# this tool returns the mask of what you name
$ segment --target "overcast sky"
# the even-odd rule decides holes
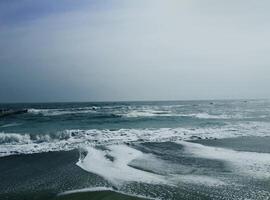
[[[0,102],[93,101],[138,100],[174,100],[203,99],[270,98],[270,2],[266,0],[130,0],[40,0],[0,0]]]

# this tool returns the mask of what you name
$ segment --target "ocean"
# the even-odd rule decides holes
[[[0,109],[27,109],[28,113],[0,117],[0,199],[33,199],[37,200],[54,199],[149,199],[179,200],[202,199],[240,199],[265,200],[270,198],[270,100],[219,100],[217,101],[176,101],[142,102],[104,102],[82,103],[44,103],[22,104],[0,104]]]

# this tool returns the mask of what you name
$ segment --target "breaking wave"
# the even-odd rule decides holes
[[[135,194],[126,193],[122,191],[116,190],[110,187],[94,187],[90,188],[86,188],[74,190],[71,190],[60,193],[59,196],[69,195],[71,194],[80,193],[89,192],[93,192],[108,191],[118,193],[124,195],[126,195],[130,197],[135,197],[145,199],[154,200],[158,200],[155,198],[153,198],[146,196]]]
[[[225,161],[231,169],[238,172],[238,174],[248,175],[248,176],[260,178],[265,179],[270,177],[270,154],[268,153],[249,152],[241,151],[237,151],[229,149],[213,147],[206,146],[199,144],[183,141],[179,141],[176,143],[183,145],[186,151],[191,154],[195,157],[217,160]]]
[[[94,147],[85,147],[86,155],[78,160],[77,165],[86,171],[96,174],[102,177],[108,181],[116,187],[120,186],[128,182],[139,182],[151,184],[163,184],[167,185],[176,186],[180,182],[191,183],[195,184],[216,186],[225,185],[226,183],[218,179],[211,177],[200,175],[194,175],[179,174],[169,173],[171,174],[163,173],[156,173],[154,169],[147,171],[143,165],[135,168],[131,163],[139,159],[141,164],[146,162],[150,160],[154,162],[160,166],[165,162],[151,153],[145,153],[129,146],[125,145],[110,145],[103,149],[98,149]],[[163,168],[163,172],[167,171]],[[169,166],[173,168],[173,166]]]
[[[121,109],[117,107],[97,107],[93,106],[91,107],[74,108],[58,109],[28,109],[28,113],[36,115],[51,116],[69,115],[76,114],[92,114],[96,117],[95,115],[99,115],[119,117],[129,118],[150,117],[188,117],[200,119],[232,119],[251,118],[240,114],[231,115],[223,114],[211,114],[204,112],[192,113],[188,114],[168,109],[142,108],[136,109],[128,107],[121,107]],[[259,116],[263,118],[267,116]]]
[[[77,148],[84,144],[91,145],[107,145],[128,143],[157,142],[177,141],[182,140],[213,139],[247,136],[270,136],[270,123],[261,123],[255,122],[253,123],[246,123],[235,125],[228,125],[220,128],[170,128],[148,129],[127,129],[111,130],[105,129],[101,130],[97,129],[83,130],[66,130],[57,132],[54,134],[35,134],[3,133],[5,132],[0,133],[0,156],[4,156],[16,154],[24,154],[54,151],[69,150]]]
[[[60,115],[75,114],[93,113],[99,108],[94,106],[93,106],[91,107],[74,108],[64,109],[33,109],[35,108],[28,109],[28,113],[41,115],[48,116],[56,116]]]
[[[100,176],[111,182],[114,185],[120,185],[125,182],[129,182],[136,181],[153,184],[154,183],[158,184],[161,183],[167,183],[163,176],[141,170],[129,166],[129,163],[133,160],[148,155],[126,145],[111,145],[107,147],[107,151],[106,151],[92,147],[86,147],[87,154],[85,158],[78,160],[77,165],[86,171],[91,172]],[[108,157],[112,158],[113,160],[108,159]],[[94,165],[91,163],[95,163]]]

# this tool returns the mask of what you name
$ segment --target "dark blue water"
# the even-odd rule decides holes
[[[28,109],[28,113],[9,117],[1,118],[0,123],[0,144],[17,143],[25,143],[22,138],[16,137],[16,134],[29,135],[31,142],[41,142],[44,140],[57,139],[68,139],[73,136],[83,135],[83,131],[88,131],[89,134],[94,131],[98,130],[102,132],[106,131],[108,136],[112,139],[117,131],[125,128],[128,137],[130,132],[141,131],[143,136],[144,130],[148,131],[152,129],[156,131],[165,129],[178,139],[181,138],[184,132],[188,132],[189,136],[207,137],[203,133],[209,132],[209,137],[216,137],[220,138],[234,136],[233,130],[236,134],[249,135],[259,135],[264,133],[268,128],[268,122],[270,122],[270,103],[266,100],[236,100],[234,101],[174,101],[152,102],[121,102],[99,103],[70,103],[28,104],[6,104],[0,105],[1,108],[24,109]],[[148,136],[147,140],[151,140],[151,132]],[[165,140],[173,139],[168,136]],[[144,140],[145,138],[137,138],[133,140],[139,139]],[[258,129],[255,134],[253,129]],[[121,140],[125,141],[124,135]],[[216,133],[211,135],[212,131]],[[171,132],[178,132],[174,134]],[[140,135],[140,133],[135,134]]]
[[[27,113],[7,116],[0,118],[0,154],[4,168],[10,177],[15,173],[24,174],[25,164],[19,171],[13,166],[22,164],[24,159],[29,160],[38,169],[43,169],[47,162],[54,162],[52,158],[43,152],[67,152],[71,150],[79,150],[80,153],[73,163],[70,163],[71,157],[66,154],[57,154],[59,163],[54,166],[61,171],[62,167],[70,171],[71,180],[83,171],[88,173],[91,178],[75,183],[71,183],[64,187],[58,185],[66,180],[59,176],[56,193],[85,188],[93,188],[101,186],[116,188],[122,193],[141,195],[153,198],[163,199],[238,199],[242,197],[254,199],[264,199],[269,195],[270,161],[270,150],[268,144],[270,133],[270,100],[221,100],[219,101],[173,101],[151,102],[110,102],[88,103],[47,103],[25,104],[1,104],[0,109],[28,109]],[[22,177],[22,184],[25,185],[24,192],[33,187],[32,183]],[[45,175],[42,179],[46,184],[53,180]],[[60,163],[69,163],[72,167],[68,169]],[[2,187],[15,183],[11,182],[2,182]],[[45,187],[39,186],[34,190],[43,191]],[[40,181],[38,177],[30,177],[29,180],[36,179]],[[43,163],[39,165],[38,161],[39,156]],[[18,191],[20,187],[14,187],[14,192]],[[31,169],[27,168],[27,172],[31,174]],[[31,155],[37,155],[34,157],[26,157]],[[53,170],[49,173],[54,174]]]
[[[0,130],[4,132],[7,131],[25,132],[36,133],[34,132],[45,133],[70,129],[110,129],[133,128],[161,128],[184,127],[202,127],[221,126],[229,123],[245,121],[270,121],[270,105],[268,101],[259,100],[255,101],[242,101],[191,101],[169,102],[126,102],[104,103],[62,103],[40,104],[8,104],[0,105],[3,108],[16,108],[20,109],[25,108],[29,109],[29,113],[8,118],[1,119],[1,125]],[[5,127],[6,124],[17,123],[21,126],[13,126]]]

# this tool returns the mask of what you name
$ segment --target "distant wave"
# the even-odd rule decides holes
[[[69,114],[87,114],[87,113],[91,114],[110,115],[126,117],[143,117],[164,116],[169,116],[174,115],[168,111],[150,109],[138,109],[128,106],[129,107],[110,106],[98,107],[93,106],[93,107],[72,108],[58,109],[28,109],[28,113],[39,115],[48,116],[68,115]]]
[[[75,149],[85,144],[90,145],[107,145],[140,142],[164,142],[168,141],[191,140],[204,139],[227,138],[245,136],[270,136],[270,123],[255,122],[253,123],[246,123],[235,125],[228,125],[221,128],[171,128],[149,129],[138,129],[100,130],[96,129],[84,130],[67,130],[58,132],[54,134],[34,134],[4,133],[0,133],[0,156],[4,156],[16,154],[23,154],[44,152],[51,151],[58,151]]]
[[[1,128],[5,128],[10,127],[19,126],[23,124],[21,123],[8,123],[10,124],[5,124],[0,126]]]
[[[249,118],[239,114],[235,115],[217,114],[199,113],[193,113],[189,114],[181,113],[177,113],[169,111],[148,110],[142,110],[138,111],[134,110],[136,111],[131,111],[122,115],[122,116],[130,118],[143,117],[188,117],[200,119],[232,119]]]
[[[170,111],[165,111],[151,110],[147,109],[149,110],[133,110],[129,112],[122,114],[120,114],[124,117],[132,118],[141,117],[148,117],[165,116],[174,116],[174,114],[169,112]]]
[[[237,115],[233,115],[235,116],[231,115],[231,116],[223,114],[217,115],[216,113],[216,115],[205,113],[196,113],[192,114],[185,114],[187,115],[183,114],[182,116],[186,116],[202,119],[225,119],[238,118],[240,117],[241,119],[241,116]]]
[[[96,106],[84,107],[73,108],[53,109],[36,109],[32,108],[28,109],[28,113],[35,115],[50,116],[70,115],[81,114],[89,114],[89,116],[100,118],[101,117],[111,117],[134,118],[143,118],[166,117],[182,117],[198,119],[243,119],[258,118],[262,119],[270,116],[264,114],[260,115],[256,115],[252,114],[254,110],[245,110],[241,113],[242,112],[227,112],[213,113],[210,111],[199,111],[195,110],[191,113],[189,109],[187,110],[181,108],[185,105],[154,106],[132,106],[118,105],[116,106],[99,106],[101,107]]]
[[[55,116],[59,115],[76,114],[91,113],[95,113],[98,108],[98,107],[93,106],[91,107],[74,108],[58,109],[33,109],[35,108],[28,109],[28,113],[35,114],[37,114],[47,116]]]

